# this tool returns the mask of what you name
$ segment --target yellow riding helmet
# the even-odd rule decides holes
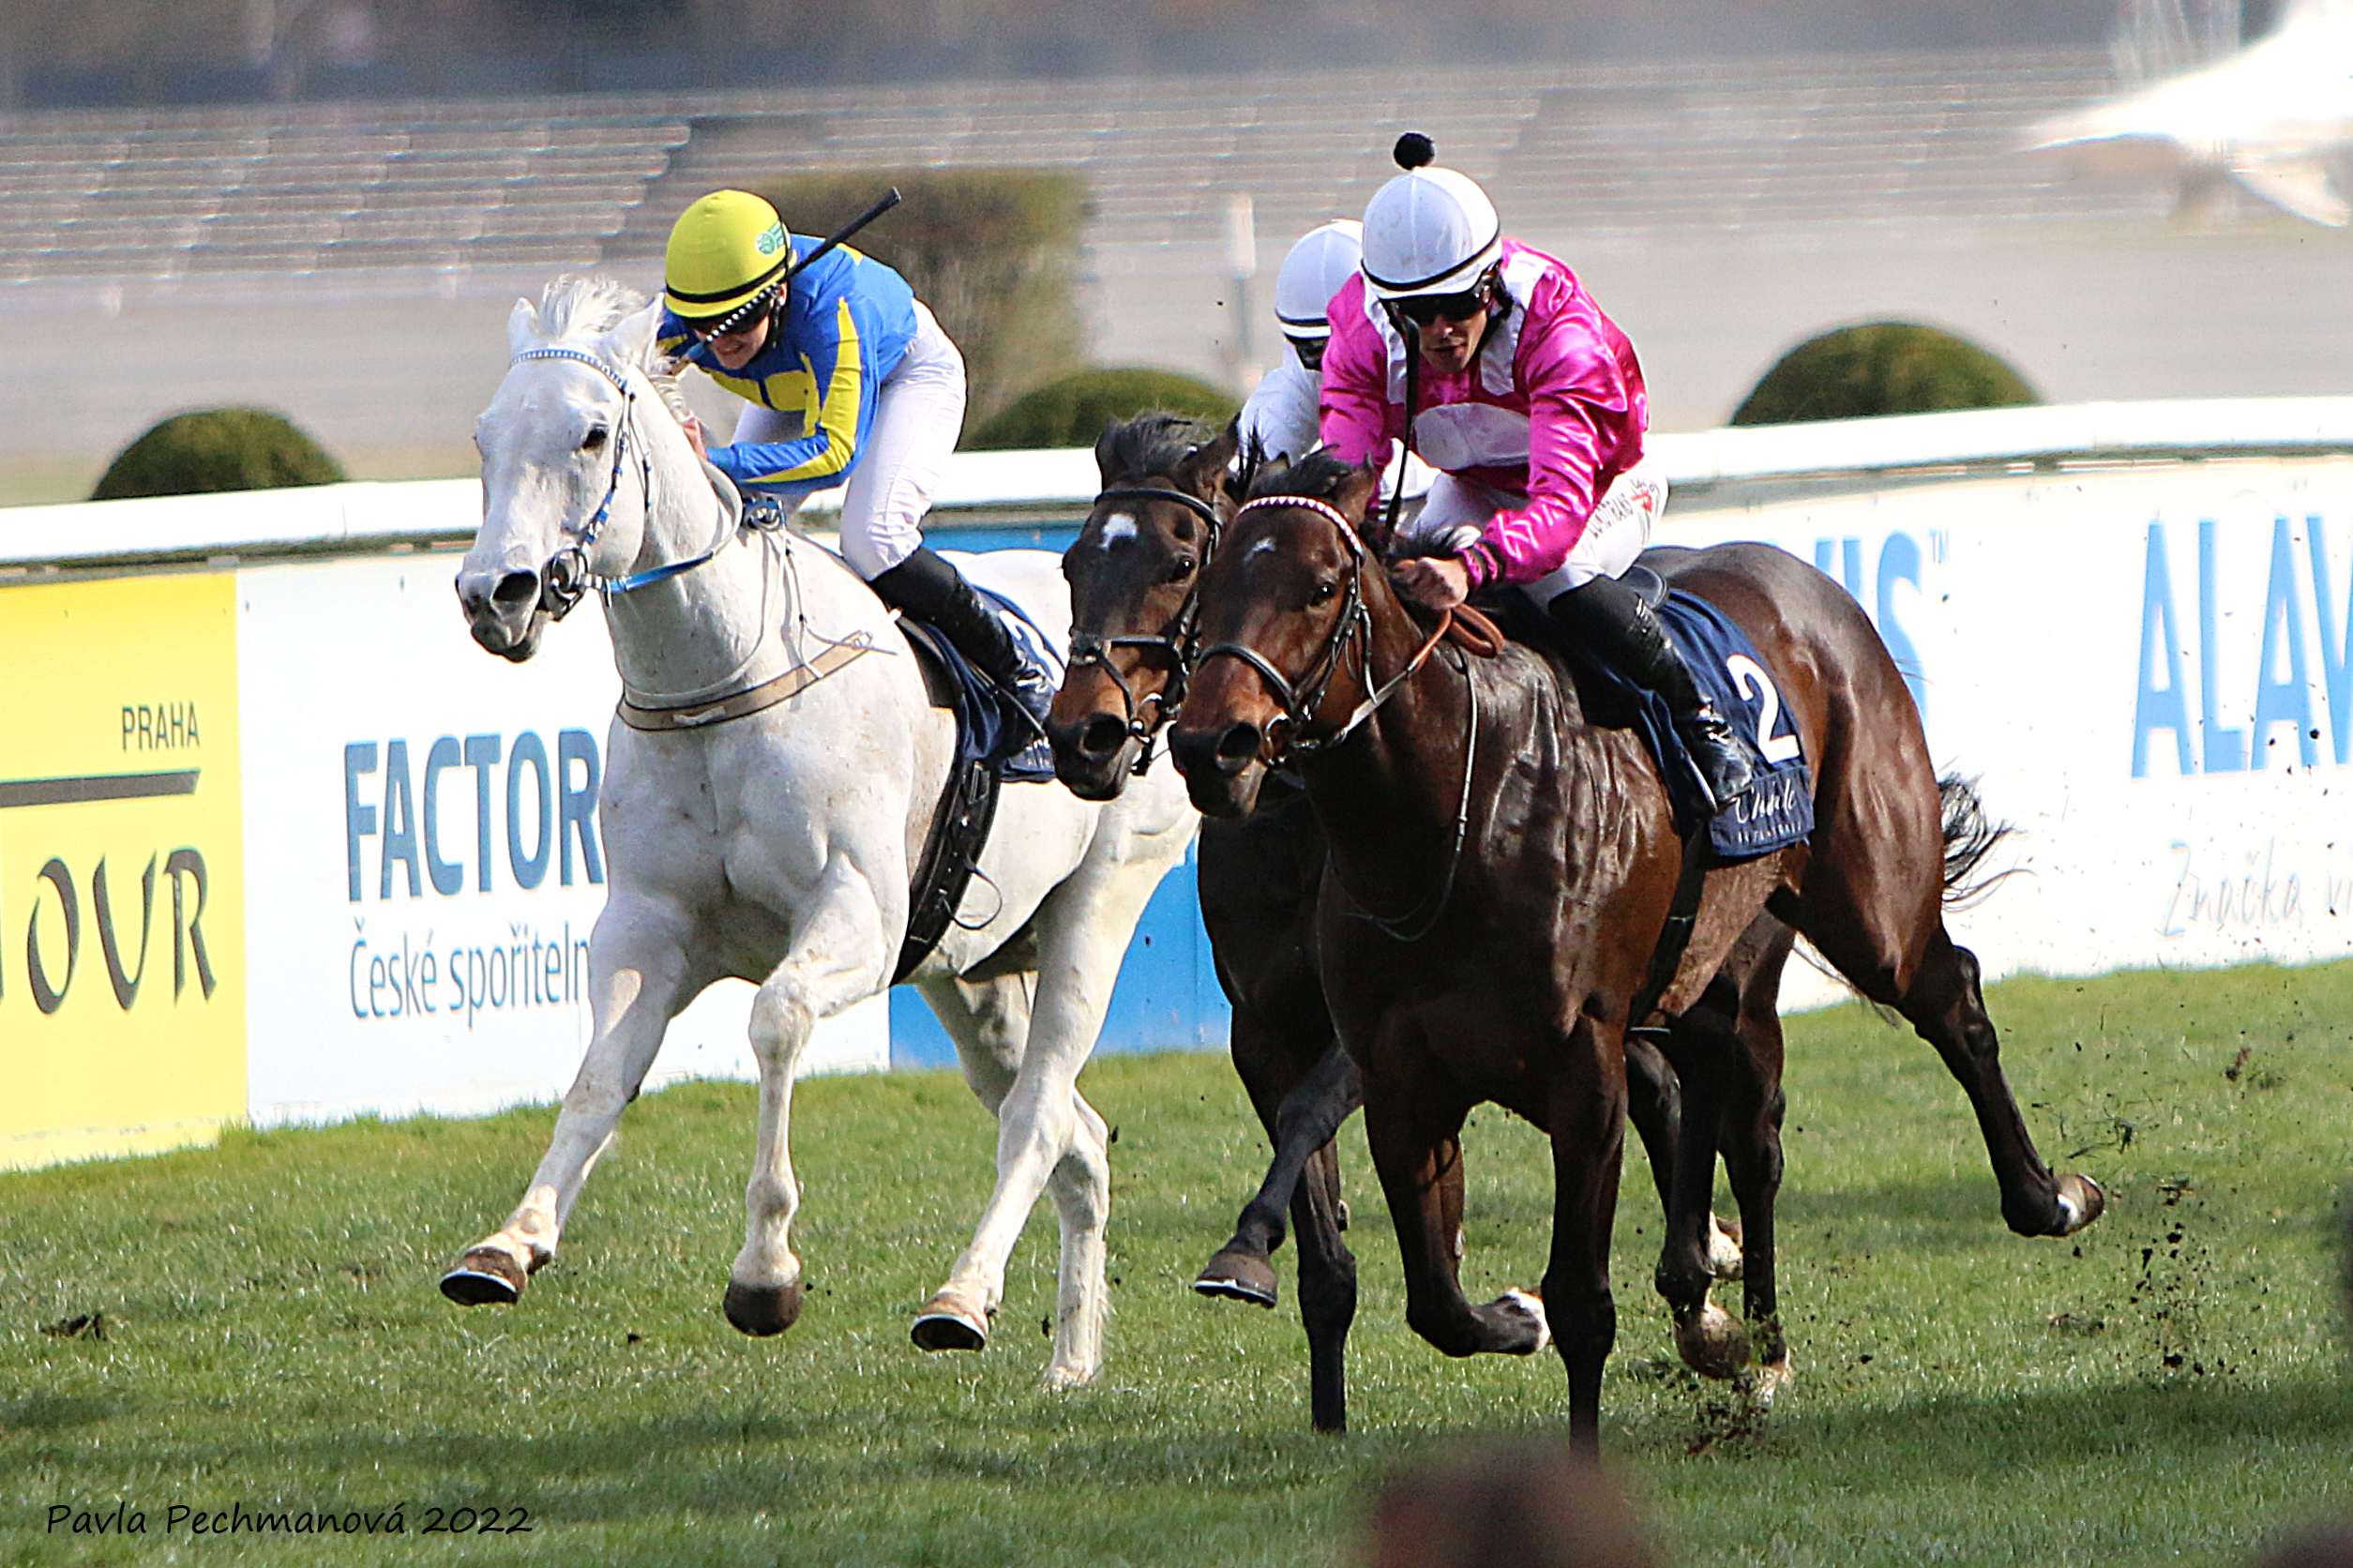
[[[778,214],[769,202],[750,192],[725,188],[701,197],[687,207],[671,228],[665,253],[665,299],[671,310],[683,320],[701,322],[726,318],[756,300],[778,279],[792,260],[791,242]]]

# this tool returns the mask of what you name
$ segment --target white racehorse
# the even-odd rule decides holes
[[[469,1250],[442,1288],[460,1303],[512,1302],[554,1249],[586,1176],[655,1059],[669,1020],[709,983],[732,975],[758,983],[748,1033],[762,1079],[745,1243],[731,1270],[726,1314],[746,1334],[780,1333],[798,1317],[803,1266],[788,1243],[799,1193],[787,1145],[793,1073],[814,1024],[888,986],[909,920],[909,881],[953,761],[953,719],[929,704],[917,659],[884,605],[834,555],[780,529],[741,527],[734,499],[698,460],[676,420],[653,341],[659,309],[606,279],[562,279],[515,309],[507,329],[514,360],[477,427],[486,515],[456,582],[474,637],[489,650],[520,661],[583,587],[602,590],[626,703],[687,715],[681,729],[611,727],[599,810],[611,881],[589,956],[594,1036],[540,1166],[506,1224]],[[1013,1244],[1043,1189],[1053,1193],[1062,1243],[1051,1386],[1084,1384],[1100,1367],[1109,1184],[1106,1123],[1077,1091],[1139,912],[1192,838],[1197,820],[1171,769],[1104,806],[1081,801],[1057,783],[1008,785],[960,918],[912,976],[954,1039],[969,1083],[998,1118],[997,1183],[973,1239],[913,1328],[925,1349],[982,1348]],[[971,565],[1061,641],[1068,636],[1068,596],[1050,554],[1001,551]],[[707,717],[732,693],[791,695],[721,722]]]

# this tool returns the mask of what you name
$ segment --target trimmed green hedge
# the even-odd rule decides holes
[[[1941,329],[1909,323],[1876,323],[1837,329],[1816,337],[1788,353],[1761,379],[1731,418],[1736,427],[2038,403],[2041,398],[2017,371],[1995,354]]]
[[[793,234],[824,236],[857,216],[887,187],[897,186],[904,201],[848,242],[906,277],[964,354],[968,375],[968,424],[995,413],[1014,398],[1083,358],[1083,323],[1074,283],[1085,211],[1084,181],[1069,173],[959,168],[781,175],[748,187],[774,203]]]
[[[336,483],[347,477],[341,466],[309,437],[280,415],[266,409],[239,407],[195,411],[165,418],[116,455],[91,495],[93,501]]]
[[[1222,426],[1237,413],[1240,403],[1225,391],[1192,376],[1158,369],[1083,369],[1030,391],[977,428],[969,430],[960,445],[969,450],[1092,446],[1107,426],[1151,410],[1161,410]]]

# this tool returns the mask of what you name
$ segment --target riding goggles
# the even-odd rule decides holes
[[[1311,371],[1320,370],[1329,338],[1322,337],[1287,336],[1289,343],[1302,366]]]
[[[1455,323],[1466,322],[1489,307],[1489,294],[1483,284],[1471,290],[1454,294],[1405,296],[1386,302],[1388,309],[1395,315],[1421,328],[1440,320]]]
[[[686,321],[683,323],[699,341],[707,342],[716,338],[732,335],[746,330],[776,302],[780,283],[771,285],[752,296],[728,314],[706,321]]]

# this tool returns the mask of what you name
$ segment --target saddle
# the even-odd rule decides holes
[[[957,721],[958,746],[943,790],[911,876],[909,924],[891,983],[897,984],[931,953],[953,922],[993,826],[1002,783],[1051,780],[1054,775],[1050,752],[1012,697],[969,663],[949,639],[929,625],[902,615],[899,622],[917,656],[931,706],[951,711]],[[983,588],[980,592],[999,607],[1018,639],[1050,656],[1055,651],[1010,601]]]

